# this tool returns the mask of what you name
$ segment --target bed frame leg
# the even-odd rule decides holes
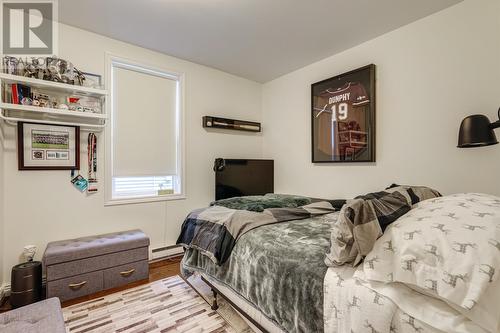
[[[212,288],[213,298],[214,296],[213,302],[211,308],[211,309],[215,311],[218,310],[219,307],[217,303],[217,292],[213,289]]]

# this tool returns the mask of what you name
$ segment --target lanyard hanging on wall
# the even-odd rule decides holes
[[[93,133],[89,133],[88,138],[88,146],[87,150],[88,154],[88,184],[87,193],[94,193],[98,192],[97,168],[97,136]]]

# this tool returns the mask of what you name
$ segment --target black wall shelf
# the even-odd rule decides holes
[[[214,128],[235,130],[253,132],[261,132],[261,123],[231,119],[209,116],[204,116],[202,119],[202,123],[204,128]]]

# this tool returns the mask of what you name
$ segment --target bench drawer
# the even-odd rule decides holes
[[[106,269],[106,268],[125,264],[130,262],[134,262],[145,259],[148,260],[148,246],[139,248],[92,257],[56,264],[46,266],[46,270],[47,280],[51,281],[72,276],[80,275],[86,273]]]
[[[88,295],[102,290],[104,285],[103,280],[103,271],[99,271],[54,281],[47,281],[47,298],[58,297],[62,301],[64,301],[75,298]]]
[[[147,259],[140,261],[111,268],[104,270],[104,289],[108,289],[124,285],[133,282],[149,278],[149,267]]]

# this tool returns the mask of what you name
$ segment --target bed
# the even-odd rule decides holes
[[[323,282],[327,269],[324,259],[324,253],[328,250],[331,225],[336,219],[338,212],[312,218],[269,225],[252,230],[241,237],[228,260],[221,267],[195,249],[187,249],[181,265],[188,272],[196,271],[216,285],[226,287],[239,297],[243,298],[252,306],[259,310],[268,322],[260,321],[267,331],[304,332],[323,332]]]
[[[265,332],[391,332],[440,332],[473,333],[498,332],[498,322],[484,325],[490,318],[483,316],[480,305],[475,310],[467,311],[422,289],[418,289],[418,281],[412,285],[411,281],[387,283],[371,273],[373,267],[386,260],[388,265],[382,270],[386,276],[393,274],[386,271],[390,265],[395,265],[385,253],[389,250],[387,237],[394,236],[400,227],[400,216],[396,216],[393,225],[388,226],[383,236],[356,268],[349,264],[334,266],[325,264],[325,257],[334,242],[332,230],[339,224],[339,211],[312,217],[264,225],[248,231],[239,238],[226,262],[218,264],[198,249],[187,247],[182,263],[183,275],[188,275],[197,272],[218,293],[229,301],[237,311],[249,319],[256,329]],[[448,217],[440,213],[437,207],[423,204],[429,200],[422,202],[422,208],[402,212],[402,216],[418,223],[428,218],[429,232],[433,234],[436,228],[446,231],[429,217],[429,210],[435,209],[437,222]],[[461,209],[468,200],[477,200],[467,196],[448,199]],[[499,296],[498,279],[490,273],[490,280],[498,284],[489,288],[494,297]],[[488,251],[496,251],[491,237],[486,243]],[[488,202],[497,211],[495,198],[487,197]],[[401,241],[407,242],[408,231],[403,231]],[[498,300],[487,307],[499,308]],[[466,211],[477,214],[477,207],[470,208]],[[497,229],[500,221],[492,217]],[[431,205],[444,205],[439,200]],[[473,273],[483,279],[487,276]],[[478,269],[484,269],[487,265],[483,264]],[[496,311],[490,317],[498,317]],[[461,225],[456,228],[468,229]],[[490,265],[498,265],[497,260]]]

